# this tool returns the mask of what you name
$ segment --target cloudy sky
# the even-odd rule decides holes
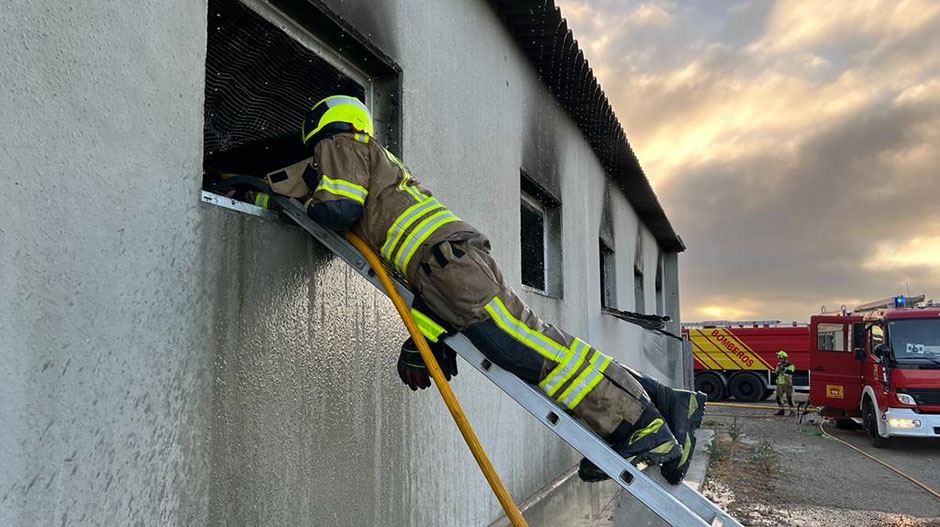
[[[668,215],[689,248],[680,262],[683,319],[771,318],[805,321],[823,305],[833,309],[908,291],[940,300],[940,0],[858,0],[645,2],[622,0],[556,0],[590,61]]]

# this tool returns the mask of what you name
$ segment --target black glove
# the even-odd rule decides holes
[[[414,391],[430,387],[431,381],[429,372],[413,340],[409,338],[402,345],[397,367],[399,375],[403,383],[407,385]],[[429,346],[437,361],[447,381],[457,375],[456,353],[444,344],[428,342]]]

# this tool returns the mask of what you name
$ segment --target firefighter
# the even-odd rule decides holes
[[[793,400],[793,375],[795,371],[795,366],[789,362],[787,352],[780,350],[777,354],[777,365],[775,371],[777,381],[776,388],[776,400],[778,407],[778,411],[774,414],[780,416],[785,414],[783,402],[783,396],[786,395],[790,416],[795,415]]]
[[[317,169],[318,183],[304,206],[310,217],[328,228],[356,233],[409,283],[416,296],[412,312],[448,377],[458,374],[454,352],[440,341],[446,334],[461,330],[491,361],[538,388],[607,441],[620,455],[634,463],[660,464],[665,479],[678,484],[687,470],[694,447],[694,430],[701,424],[705,399],[703,394],[671,389],[622,365],[583,340],[539,319],[507,284],[496,262],[491,258],[489,240],[437,200],[409,171],[405,165],[373,138],[373,125],[367,108],[354,97],[332,96],[319,101],[308,113],[302,128],[302,139],[313,155],[309,162]],[[397,369],[403,382],[413,390],[430,387],[428,371],[410,338],[402,347]],[[608,477],[585,458],[578,472],[585,481],[598,481]]]

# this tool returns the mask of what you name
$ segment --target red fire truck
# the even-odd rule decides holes
[[[857,426],[852,418],[860,418],[875,447],[887,447],[889,438],[896,436],[940,437],[940,304],[922,304],[924,296],[908,299],[899,296],[857,307],[853,312],[843,311],[837,314],[824,314],[811,317],[809,329],[813,346],[810,356],[811,376],[810,402],[819,407],[822,415],[836,419],[836,426],[845,428]]]
[[[696,390],[704,392],[710,401],[731,397],[739,401],[752,402],[765,399],[776,385],[776,379],[773,373],[776,366],[778,351],[785,351],[796,368],[794,379],[795,390],[809,390],[808,372],[810,364],[810,334],[808,325],[783,324],[775,320],[755,320],[751,321],[712,321],[684,323],[682,332],[693,348],[695,383]]]

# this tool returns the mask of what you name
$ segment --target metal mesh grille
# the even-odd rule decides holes
[[[545,275],[544,214],[523,200],[521,204],[521,241],[522,263],[522,283],[539,290],[545,290]]]
[[[338,94],[350,95],[364,100],[365,91],[363,87],[240,2],[233,0],[209,0],[205,109],[204,152],[207,159],[224,160],[231,159],[232,155],[219,155],[248,146],[257,155],[278,151],[280,160],[270,160],[277,165],[304,151],[300,142],[300,128],[306,112],[315,102],[326,96]]]

